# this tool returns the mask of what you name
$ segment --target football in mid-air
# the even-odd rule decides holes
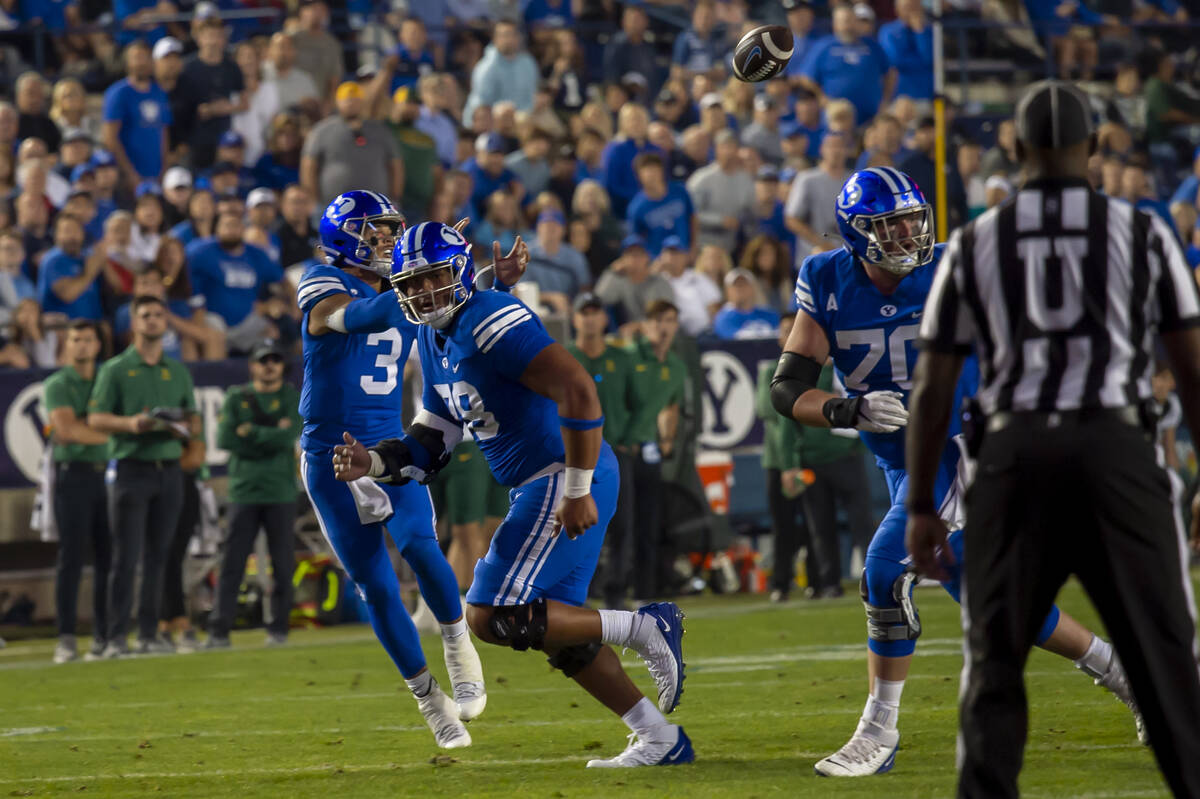
[[[745,34],[736,46],[732,58],[733,74],[740,80],[747,82],[760,82],[774,77],[784,70],[793,54],[793,35],[788,27],[777,25],[765,25],[756,28]]]

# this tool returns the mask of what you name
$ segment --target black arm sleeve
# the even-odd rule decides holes
[[[791,419],[794,406],[797,399],[808,391],[816,388],[822,367],[815,359],[792,352],[785,351],[781,357],[771,383],[770,396],[773,408],[784,417]]]

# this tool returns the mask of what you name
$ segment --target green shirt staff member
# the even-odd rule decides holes
[[[170,652],[157,638],[166,554],[177,527],[183,496],[182,474],[179,466],[183,440],[200,434],[200,419],[196,413],[192,378],[182,363],[162,354],[162,339],[167,329],[167,309],[160,299],[141,294],[131,302],[132,346],[108,361],[99,369],[88,406],[88,426],[112,434],[109,455],[117,460],[115,480],[108,488],[109,517],[114,549],[108,596],[110,617],[104,657],[117,658],[128,654],[127,633],[133,598],[134,577],[138,560],[142,561],[143,570],[138,609],[139,653]],[[172,426],[163,416],[181,418]]]
[[[626,450],[632,459],[632,484],[634,488],[634,595],[639,598],[657,596],[661,594],[658,563],[658,550],[661,537],[662,457],[671,454],[676,436],[687,366],[671,349],[679,327],[677,306],[667,300],[653,300],[648,305],[642,326],[644,333],[628,349],[634,366],[630,378],[633,401]]]
[[[632,447],[627,439],[634,406],[632,379],[634,364],[629,352],[606,341],[605,333],[609,320],[602,301],[597,295],[589,292],[580,294],[574,301],[572,322],[576,339],[566,347],[594,379],[604,417],[603,436],[613,448],[619,466],[620,484],[616,509],[606,534],[601,568],[597,580],[603,587],[606,608],[620,608],[624,606],[629,584],[634,523],[634,484]]]
[[[59,639],[53,657],[55,663],[63,663],[77,659],[76,631],[78,591],[87,543],[91,542],[94,556],[93,611],[94,640],[88,658],[96,658],[103,652],[108,621],[107,606],[107,586],[111,554],[104,473],[108,457],[108,435],[93,429],[86,424],[88,400],[92,392],[101,340],[97,323],[83,319],[70,322],[64,344],[65,365],[43,382],[44,405],[49,415],[54,464],[53,510],[59,535],[56,575],[56,602]]]
[[[253,348],[249,362],[251,384],[232,388],[226,396],[219,420],[217,445],[231,453],[229,467],[231,504],[228,533],[223,549],[216,601],[210,619],[208,648],[224,648],[230,645],[229,634],[234,621],[238,589],[243,579],[246,562],[260,528],[265,531],[275,578],[271,601],[272,619],[267,632],[267,645],[280,645],[286,642],[292,601],[292,573],[295,567],[293,533],[296,505],[296,445],[303,424],[298,409],[300,394],[293,386],[284,382],[284,353],[273,342],[265,341]]]

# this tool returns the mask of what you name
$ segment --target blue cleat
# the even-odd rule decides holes
[[[691,740],[681,726],[669,725],[660,729],[674,732],[673,737],[665,736],[668,740],[660,741],[641,739],[635,734],[629,734],[629,744],[625,751],[613,758],[604,760],[592,760],[587,763],[587,768],[627,768],[643,766],[666,766],[687,764],[695,761],[695,755]]]
[[[644,605],[636,613],[655,624],[652,628],[644,624],[630,645],[643,659],[658,688],[658,707],[665,715],[670,713],[679,705],[685,678],[685,665],[682,654],[682,642],[684,613],[675,603],[661,602]]]

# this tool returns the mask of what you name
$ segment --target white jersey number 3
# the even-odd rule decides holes
[[[435,384],[435,388],[450,412],[460,421],[468,424],[471,432],[477,440],[482,441],[494,437],[498,432],[498,423],[493,414],[486,410],[478,390],[472,385],[464,381],[457,381],[452,384]]]
[[[370,334],[367,339],[368,346],[378,346],[390,343],[387,351],[380,352],[375,359],[374,368],[384,370],[385,377],[381,380],[370,374],[360,376],[360,386],[367,395],[388,395],[396,388],[399,371],[397,362],[404,353],[403,340],[399,330],[392,328],[382,332]]]

